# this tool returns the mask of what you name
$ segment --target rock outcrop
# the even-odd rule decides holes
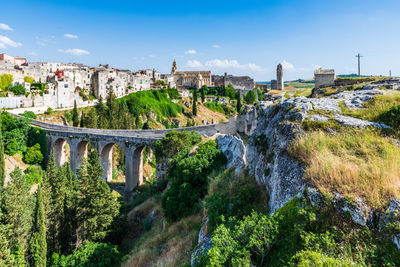
[[[218,149],[222,151],[226,155],[228,161],[227,166],[228,169],[233,167],[237,173],[241,170],[247,168],[246,149],[243,142],[240,138],[234,136],[226,135],[219,135],[217,138]]]

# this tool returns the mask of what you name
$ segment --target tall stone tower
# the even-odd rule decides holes
[[[284,90],[284,85],[283,72],[283,68],[281,64],[280,63],[277,67],[277,90]]]
[[[171,74],[175,74],[177,71],[177,64],[175,58],[172,65]]]

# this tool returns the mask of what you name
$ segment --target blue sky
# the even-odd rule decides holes
[[[223,0],[178,1],[94,1],[90,0],[50,1],[31,1],[20,0],[2,2],[2,14],[0,18],[0,52],[25,57],[30,61],[49,61],[78,62],[92,66],[109,63],[113,67],[135,70],[146,68],[155,68],[163,73],[170,72],[172,60],[176,58],[179,70],[211,70],[218,75],[224,72],[239,75],[250,75],[258,81],[274,79],[276,64],[284,62],[286,80],[311,78],[316,67],[334,68],[338,74],[355,73],[357,68],[355,55],[359,52],[365,56],[362,60],[362,74],[387,75],[390,69],[393,75],[400,76],[400,0],[394,0],[337,0],[333,1],[313,0],[288,0],[284,1],[268,0],[227,1]]]

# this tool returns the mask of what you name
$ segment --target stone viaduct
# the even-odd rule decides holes
[[[76,173],[76,171],[82,162],[83,158],[87,157],[89,143],[98,151],[100,160],[104,170],[103,179],[110,181],[112,178],[112,151],[115,144],[119,146],[124,150],[125,158],[125,192],[131,192],[135,187],[143,182],[143,157],[142,152],[144,147],[146,146],[154,150],[155,142],[163,138],[169,130],[111,130],[95,129],[74,127],[52,124],[36,120],[32,120],[31,125],[42,129],[46,132],[47,146],[47,157],[53,152],[58,166],[62,166],[68,159],[67,150],[64,145],[68,144],[70,153],[69,158],[72,171]],[[236,119],[232,118],[229,122],[195,127],[179,128],[174,130],[181,131],[184,129],[188,131],[196,131],[200,134],[206,136],[212,136],[218,133],[227,134],[235,134],[237,129],[236,123]],[[18,117],[18,115],[12,115]]]

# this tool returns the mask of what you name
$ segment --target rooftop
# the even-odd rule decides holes
[[[335,73],[334,69],[317,69],[319,70],[315,70],[314,74],[317,75],[325,75],[330,74],[334,75]]]

